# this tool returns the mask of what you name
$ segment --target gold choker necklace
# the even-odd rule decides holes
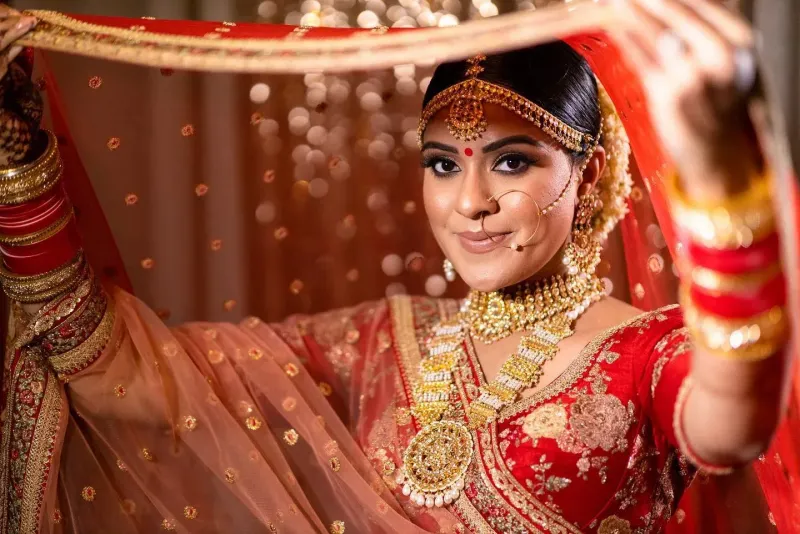
[[[471,291],[461,310],[460,320],[469,326],[470,333],[474,338],[489,344],[517,332],[533,330],[535,326],[543,321],[562,315],[571,320],[575,320],[595,300],[603,293],[603,286],[600,280],[595,276],[582,273],[556,276],[546,281],[538,282],[533,285],[526,283],[519,286],[513,291],[505,290],[490,292]]]
[[[440,507],[452,503],[464,488],[466,474],[474,454],[472,431],[493,422],[501,409],[515,401],[521,392],[537,385],[541,378],[543,365],[557,355],[559,342],[573,334],[572,323],[595,301],[601,299],[604,287],[594,274],[580,274],[571,269],[566,276],[554,278],[533,288],[529,285],[520,286],[513,296],[508,292],[481,293],[473,291],[457,316],[436,326],[427,346],[429,354],[420,362],[420,382],[414,389],[415,405],[412,411],[423,428],[412,440],[404,453],[403,464],[396,481],[403,486],[402,492],[419,506]],[[467,424],[451,413],[450,397],[455,387],[453,376],[460,362],[466,359],[462,343],[468,334],[491,343],[518,331],[531,331],[520,340],[516,351],[503,364],[496,378],[481,388],[478,398],[471,402],[467,410]]]

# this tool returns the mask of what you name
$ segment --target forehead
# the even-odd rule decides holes
[[[555,144],[552,138],[531,122],[510,111],[498,105],[485,103],[482,108],[487,124],[487,129],[478,140],[470,142],[456,140],[450,133],[445,122],[450,112],[449,106],[441,110],[429,121],[423,136],[423,142],[433,140],[451,144],[469,144],[473,143],[484,144],[513,135],[528,135],[546,144]]]

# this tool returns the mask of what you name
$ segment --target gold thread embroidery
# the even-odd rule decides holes
[[[112,336],[115,323],[115,312],[113,299],[109,298],[104,316],[94,332],[82,343],[75,348],[65,353],[49,357],[49,362],[60,378],[64,378],[86,367],[100,356]]]

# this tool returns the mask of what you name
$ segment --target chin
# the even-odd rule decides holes
[[[466,269],[463,273],[459,273],[466,284],[472,289],[484,292],[492,292],[515,284],[523,280],[524,276],[518,280],[513,277],[502,276],[502,277],[497,276],[498,270],[487,270],[487,272],[472,272],[472,269]]]

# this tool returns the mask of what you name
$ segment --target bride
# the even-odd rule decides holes
[[[646,313],[606,295],[597,271],[603,241],[626,212],[631,186],[628,137],[614,102],[579,52],[562,41],[438,66],[425,94],[418,127],[425,210],[450,278],[460,276],[471,289],[464,300],[396,297],[319,315],[291,317],[274,325],[251,318],[240,324],[191,323],[170,330],[134,296],[99,283],[82,252],[70,203],[59,180],[62,170],[56,137],[40,127],[41,103],[31,89],[27,62],[15,44],[37,21],[3,6],[4,88],[0,181],[0,281],[13,306],[5,365],[0,480],[0,526],[3,532],[327,532],[337,533],[422,532],[574,533],[625,534],[663,531],[698,470],[720,476],[746,465],[767,449],[783,411],[788,384],[786,295],[767,168],[747,114],[752,37],[748,26],[715,3],[638,0],[626,6],[638,23],[611,35],[644,82],[655,128],[679,173],[666,179],[683,249],[681,304]]]

